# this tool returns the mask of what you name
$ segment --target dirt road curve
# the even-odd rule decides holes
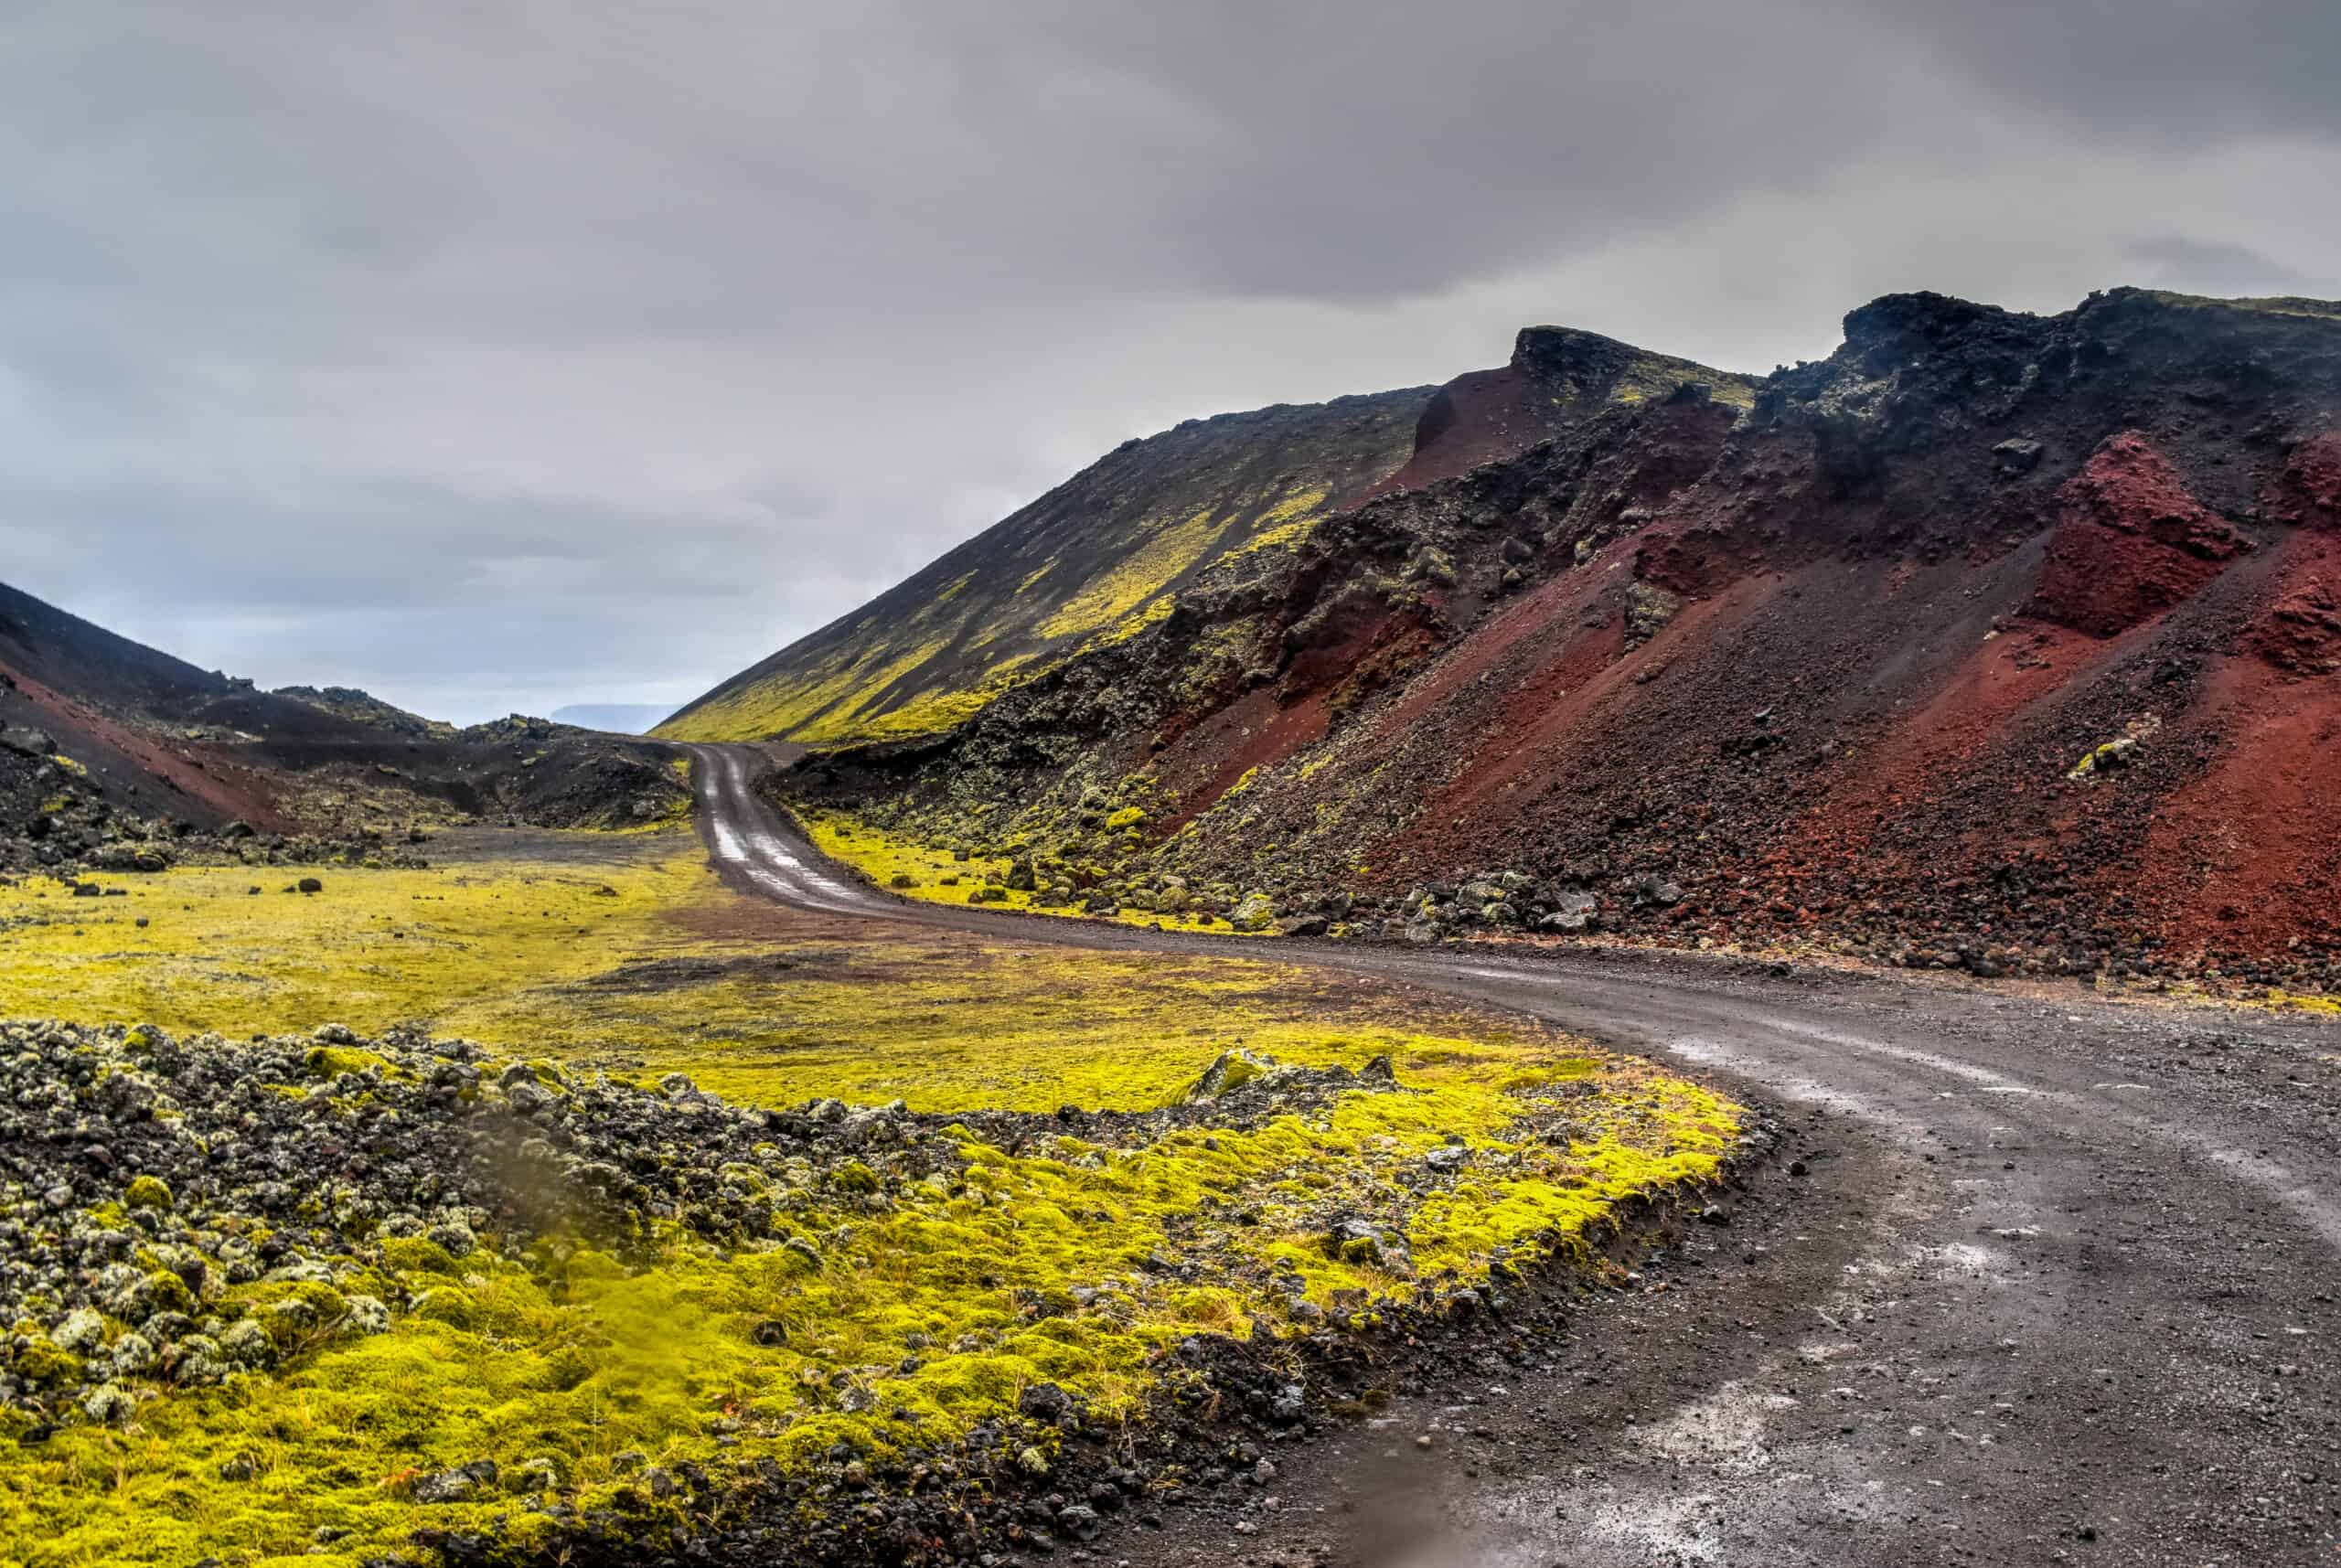
[[[1143,1565],[1343,1563],[1380,1568],[1646,1568],[1659,1564],[2300,1564],[2341,1563],[2341,1374],[2331,1350],[2341,1281],[2341,1028],[2303,1020],[2100,1003],[2079,989],[2027,996],[1893,977],[1771,972],[1760,965],[1619,955],[1395,950],[1280,943],[1274,956],[1395,977],[1529,1012],[1701,1074],[1781,1110],[1798,1141],[1731,1217],[1652,1260],[1641,1288],[1588,1309],[1566,1343],[1484,1365],[1399,1402],[1374,1424],[1273,1451],[1275,1479],[1229,1478],[1156,1531],[1122,1530],[1096,1546],[1102,1560]],[[810,909],[972,928],[1028,941],[1188,950],[1213,941],[900,902],[824,864],[748,786],[761,759],[749,748],[695,748],[710,850],[735,883]]]

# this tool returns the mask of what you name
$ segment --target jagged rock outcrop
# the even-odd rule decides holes
[[[1544,891],[1519,916],[1537,925],[1594,896],[1604,927],[1667,942],[1814,943],[1878,958],[2021,972],[2206,973],[2301,987],[2341,981],[2341,850],[2319,826],[2341,815],[2335,590],[2341,581],[2341,309],[2303,301],[2221,303],[2119,289],[2048,317],[1922,294],[1891,296],[1852,312],[1838,352],[1755,382],[1745,406],[1689,383],[1660,396],[1584,398],[1525,450],[1333,513],[1286,558],[1222,562],[1194,575],[1158,624],[1061,665],[915,750],[867,746],[811,759],[791,787],[977,847],[1012,837],[1096,880],[1181,877],[1304,910],[1335,889],[1359,900],[1347,930],[1455,929],[1404,902],[1409,890],[1501,867]],[[1138,850],[1099,829],[1090,798],[1148,810]],[[2112,738],[2143,736],[2117,772],[2076,771]],[[1555,353],[1601,357],[1600,340],[1556,336]],[[1427,421],[1426,452],[1453,428]]]

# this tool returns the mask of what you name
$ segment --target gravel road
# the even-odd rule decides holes
[[[1203,1497],[1157,1532],[1125,1531],[1096,1545],[1103,1561],[1154,1565],[1352,1563],[1378,1568],[1650,1568],[1661,1564],[2301,1564],[2341,1563],[2341,1373],[2325,1355],[2341,1288],[2341,1028],[2312,1019],[2101,1000],[2081,988],[2040,992],[1673,955],[1491,945],[1424,951],[1279,942],[1274,958],[1369,973],[1537,1015],[1778,1108],[1793,1145],[1722,1226],[1704,1226],[1651,1257],[1639,1289],[1600,1299],[1566,1337],[1403,1397],[1371,1423],[1275,1452],[1276,1477]],[[740,888],[826,914],[946,924],[1016,940],[1120,948],[1228,951],[1229,941],[906,902],[826,863],[750,787],[764,759],[751,747],[695,747],[703,829],[718,869]]]

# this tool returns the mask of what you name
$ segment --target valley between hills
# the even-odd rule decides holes
[[[915,576],[633,737],[523,717],[458,730],[342,688],[262,690],[0,589],[0,1561],[12,1564],[958,1563],[2309,1563],[2336,1552],[2333,1255],[2341,1243],[2341,307],[2121,291],[2048,317],[1912,294],[1857,308],[1830,359],[1748,378],[1561,327],[1523,330],[1510,364],[1434,387],[1201,420],[1124,447]]]

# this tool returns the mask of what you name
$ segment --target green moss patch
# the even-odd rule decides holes
[[[829,1160],[781,1138],[700,1173],[691,1138],[676,1137],[657,1170],[701,1180],[727,1221],[711,1232],[654,1205],[590,1235],[543,1218],[454,1249],[428,1234],[383,1234],[365,1209],[323,1191],[285,1220],[355,1249],[328,1279],[229,1282],[224,1265],[145,1308],[256,1328],[273,1360],[214,1386],[176,1387],[158,1366],[133,1405],[27,1443],[22,1423],[0,1432],[0,1537],[34,1544],[29,1563],[365,1562],[425,1527],[551,1541],[569,1510],[609,1509],[649,1531],[681,1506],[642,1480],[648,1468],[734,1478],[744,1466],[832,1480],[838,1455],[953,1456],[979,1424],[1049,1448],[1014,1413],[1032,1384],[1064,1388],[1096,1423],[1142,1422],[1176,1382],[1169,1349],[1194,1334],[1247,1337],[1260,1353],[1486,1279],[1490,1267],[1559,1251],[1622,1195],[1709,1174],[1737,1132],[1736,1106],[1540,1027],[1247,956],[1080,954],[902,927],[857,936],[727,892],[681,835],[561,858],[513,857],[339,880],[316,899],[248,898],[241,873],[187,869],[136,880],[134,896],[77,910],[28,886],[0,890],[0,915],[17,916],[0,1009],[137,1017],[76,1093],[157,1072],[176,1035],[351,1025],[287,1049],[262,1103],[358,1119],[422,1092],[439,1068],[379,1038],[402,1020],[486,1041],[494,1052],[453,1103],[490,1115],[512,1094],[651,1093],[675,1072],[726,1100],[692,1115],[902,1100],[921,1144],[878,1140]],[[271,1226],[229,1214],[174,1175],[167,1207],[121,1186],[94,1195],[76,1224],[127,1236],[129,1264],[166,1293],[144,1235],[162,1225],[262,1242]],[[46,1318],[11,1341],[14,1371],[79,1408],[91,1363],[128,1329],[112,1317],[92,1348],[67,1349]],[[1238,1048],[1277,1065],[1174,1113],[1206,1064]],[[1361,1073],[1385,1057],[1393,1081],[1291,1092],[1289,1072]],[[383,1304],[382,1333],[353,1333],[367,1299]],[[487,1461],[494,1482],[444,1479]]]

